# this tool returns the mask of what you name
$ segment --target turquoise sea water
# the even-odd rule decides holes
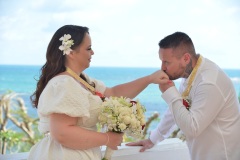
[[[29,97],[34,91],[36,86],[36,79],[38,79],[41,66],[5,65],[0,65],[0,94],[2,94],[9,90],[20,93],[21,97],[25,100],[26,106],[28,107],[29,113],[34,116],[37,116],[36,111],[31,105]],[[136,79],[154,72],[159,68],[143,68],[105,67],[90,67],[85,71],[89,76],[100,80],[104,82],[109,87]],[[166,103],[165,103],[161,97],[161,94],[156,84],[151,84],[142,92],[134,99],[139,99],[141,103],[147,108],[146,117],[148,117],[155,112],[159,113],[161,118],[167,107]],[[240,69],[223,69],[226,73],[232,80],[236,90],[236,92],[239,96],[240,90]],[[178,87],[180,80],[175,81],[175,85]],[[154,128],[157,123],[153,123],[150,128]]]

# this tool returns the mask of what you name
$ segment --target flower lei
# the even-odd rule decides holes
[[[64,36],[63,36],[58,40],[62,41],[62,45],[60,46],[59,47],[60,50],[63,51],[63,55],[65,55],[66,53],[66,55],[70,54],[71,50],[72,52],[71,46],[75,44],[72,42],[75,42],[71,39],[71,35],[69,34],[64,34]]]
[[[66,72],[67,72],[82,84],[89,89],[89,92],[90,90],[93,94],[99,96],[103,101],[105,98],[105,96],[101,93],[97,91],[96,91],[94,87],[90,85],[80,77],[73,71],[69,68],[67,66],[66,68]]]
[[[183,105],[187,108],[185,109],[189,110],[191,106],[191,101],[188,96],[190,92],[192,85],[192,84],[194,80],[198,69],[202,61],[202,56],[200,55],[197,61],[196,65],[193,70],[191,74],[190,75],[186,90],[182,93],[183,101]]]
[[[190,89],[191,91],[192,84],[194,80],[198,69],[202,61],[202,56],[200,55],[194,68],[189,77],[189,80],[187,86],[185,90],[182,94],[182,102],[186,109],[189,110],[191,106],[191,99],[189,97]],[[179,128],[174,131],[173,132],[171,136],[172,138],[177,137],[182,140],[184,141],[186,140],[186,136],[184,134],[180,129],[181,128]]]

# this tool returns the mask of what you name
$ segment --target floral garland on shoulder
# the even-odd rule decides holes
[[[200,55],[194,68],[191,74],[190,75],[186,90],[182,93],[183,101],[183,105],[187,108],[185,109],[189,110],[191,106],[191,98],[190,100],[189,95],[192,85],[192,84],[195,79],[196,74],[199,68],[202,61],[202,56]]]
[[[183,97],[182,102],[183,104],[187,110],[190,110],[191,104],[192,102],[189,96],[190,91],[197,72],[202,61],[202,56],[200,55],[196,64],[196,65],[193,70],[191,74],[190,75],[189,80],[187,86],[185,90],[182,94],[182,99]],[[172,136],[171,134],[170,138],[174,138],[177,137],[182,140],[185,141],[186,137],[182,131],[181,132],[180,128],[177,128],[177,129],[173,131]]]

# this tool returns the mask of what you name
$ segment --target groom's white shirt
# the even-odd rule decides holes
[[[235,89],[231,81],[227,76],[216,64],[205,58],[204,58],[198,70],[189,95],[192,102],[191,107],[189,111],[183,106],[181,94],[187,86],[188,79],[183,79],[178,92],[175,86],[168,89],[162,95],[163,99],[165,100],[169,107],[164,116],[155,130],[151,131],[150,139],[154,144],[168,137],[174,129],[175,123],[180,127],[186,137],[189,150],[192,160],[240,160],[240,142],[239,138],[240,134],[240,121],[239,104]]]

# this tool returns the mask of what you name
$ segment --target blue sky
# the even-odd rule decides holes
[[[160,67],[161,63],[158,57],[158,42],[164,37],[177,31],[181,31],[186,33],[192,38],[197,52],[217,63],[222,68],[235,68],[240,69],[240,0],[200,0],[196,1],[188,0],[170,0],[166,1],[160,0],[50,0],[0,0],[0,64],[13,64],[36,65],[41,65],[45,63],[45,54],[47,46],[52,36],[57,29],[63,25],[68,24],[75,24],[89,27],[92,40],[93,49],[96,53],[92,58],[91,66],[155,67]]]

